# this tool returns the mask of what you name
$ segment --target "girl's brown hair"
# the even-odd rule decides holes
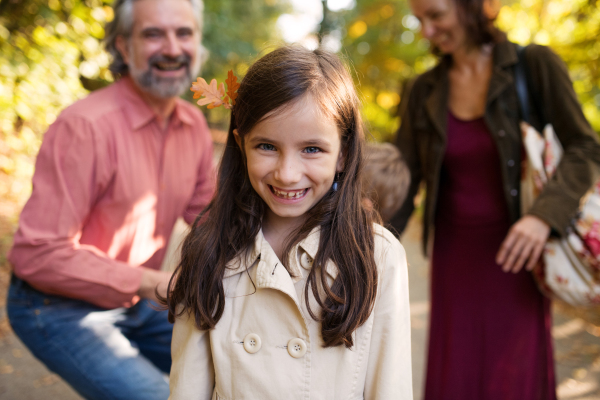
[[[343,64],[334,54],[321,50],[310,51],[298,46],[286,46],[278,49],[259,59],[248,71],[241,84],[231,118],[226,148],[220,166],[215,197],[203,213],[197,218],[183,244],[181,261],[170,283],[166,301],[171,322],[185,311],[194,316],[197,327],[202,330],[214,328],[223,314],[225,305],[223,279],[227,262],[250,250],[260,229],[266,205],[252,187],[248,176],[243,149],[244,138],[259,121],[282,112],[302,98],[308,96],[319,105],[323,115],[334,120],[340,130],[345,169],[337,177],[338,191],[330,190],[307,214],[306,222],[287,240],[282,261],[288,263],[292,247],[307,236],[313,228],[320,227],[320,243],[305,288],[305,302],[312,318],[322,323],[322,336],[326,347],[340,345],[353,346],[352,333],[368,319],[373,307],[377,290],[377,271],[374,257],[373,216],[361,206],[361,184],[359,175],[362,165],[364,138],[359,110],[359,102],[350,76]],[[325,267],[327,260],[332,260],[340,271],[331,286],[326,279]],[[320,316],[315,314],[309,304],[310,290],[321,308]],[[236,128],[242,140],[241,148],[237,145],[233,132]]]

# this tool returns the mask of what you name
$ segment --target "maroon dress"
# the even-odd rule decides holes
[[[529,272],[504,273],[495,262],[495,256],[510,227],[508,211],[502,187],[500,160],[495,143],[482,118],[469,121],[459,120],[449,112],[447,132],[447,149],[443,161],[435,223],[435,234],[432,261],[431,308],[429,346],[425,400],[556,400],[549,303],[539,292]]]

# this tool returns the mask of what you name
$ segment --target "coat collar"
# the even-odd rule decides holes
[[[227,266],[224,276],[226,278],[241,273],[258,263],[258,270],[273,268],[270,272],[277,271],[283,272],[295,283],[301,280],[304,274],[303,270],[310,270],[319,248],[320,236],[320,228],[316,227],[292,249],[289,266],[287,266],[293,277],[288,273],[264,236],[261,229],[255,238],[254,245],[243,254],[230,261]],[[338,269],[332,261],[328,260],[325,268],[328,275],[334,280],[338,274]],[[307,256],[310,263],[302,262],[304,252]]]
[[[423,76],[424,84],[430,87],[428,96],[425,102],[425,106],[427,114],[433,124],[437,133],[441,136],[445,138],[448,108],[449,86],[449,72],[452,62],[451,57],[443,56],[436,67]],[[505,41],[494,45],[492,56],[493,70],[487,94],[486,105],[488,105],[513,83],[513,77],[511,69],[518,61],[516,49],[516,45],[507,41]]]

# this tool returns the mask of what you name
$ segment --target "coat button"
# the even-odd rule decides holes
[[[243,344],[244,348],[248,353],[253,354],[259,351],[261,347],[261,341],[260,337],[256,334],[254,333],[250,333],[245,336]]]
[[[300,257],[300,263],[302,267],[306,269],[310,269],[312,266],[313,261],[311,257],[305,252],[302,252],[301,256]]]
[[[519,192],[515,189],[512,189],[510,192],[511,196],[516,197],[518,193]]]
[[[513,167],[515,163],[514,160],[510,159],[507,163],[509,167]]]
[[[300,358],[304,356],[307,350],[307,346],[306,344],[302,339],[298,338],[293,338],[288,342],[287,347],[288,352],[292,357],[296,358]]]
[[[505,132],[504,130],[500,130],[498,133],[498,134],[500,137],[504,137],[506,133]]]

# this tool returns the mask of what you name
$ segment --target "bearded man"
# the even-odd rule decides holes
[[[156,293],[164,296],[171,274],[159,270],[176,219],[181,216],[190,224],[209,202],[214,190],[212,167],[212,142],[205,120],[197,108],[177,97],[189,88],[199,69],[203,49],[200,43],[202,8],[201,0],[115,0],[114,20],[106,26],[106,47],[113,57],[111,69],[118,81],[65,109],[45,135],[37,160],[31,197],[24,208],[9,258],[14,268],[7,302],[8,316],[14,330],[32,353],[87,399],[167,399],[169,395],[166,375],[171,367],[170,346],[172,331],[165,311],[159,311],[149,303],[156,300]]]

